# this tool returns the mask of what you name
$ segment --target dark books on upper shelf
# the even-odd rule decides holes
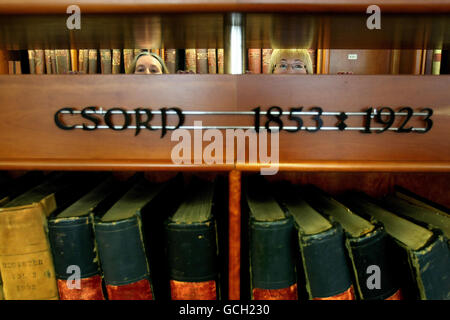
[[[349,267],[347,262],[343,228],[339,224],[331,222],[314,209],[305,201],[305,197],[298,186],[292,186],[286,187],[280,195],[282,204],[293,217],[298,231],[298,239],[308,295],[310,300],[354,300],[355,296]]]
[[[348,206],[355,212],[362,215],[366,214],[371,216],[383,224],[387,232],[392,238],[397,246],[397,261],[407,276],[403,281],[402,289],[407,298],[429,300],[446,300],[450,299],[450,275],[449,260],[450,262],[449,250],[447,241],[443,235],[423,227],[418,224],[414,223],[395,214],[399,209],[398,207],[391,209],[385,201],[379,203],[365,195],[360,193],[349,193],[342,197],[344,203]],[[401,211],[411,210],[411,208],[402,207]],[[389,204],[393,207],[393,202]]]
[[[170,186],[172,182],[158,183],[151,183],[144,178],[137,176],[136,181],[133,185],[105,214],[94,221],[94,228],[103,275],[109,300],[152,300],[157,296],[156,291],[161,292],[160,296],[165,297],[164,291],[159,283],[165,281],[163,264],[165,259],[162,241],[164,237],[162,219],[167,209],[172,206],[167,197],[167,192],[174,190]],[[158,282],[157,289],[154,282]],[[152,261],[152,267],[148,264]]]
[[[79,197],[92,181],[92,174],[85,174],[77,172],[63,173],[53,172],[44,182],[14,198],[0,209],[0,267],[3,283],[3,287],[5,299],[22,300],[41,299],[58,299],[54,267],[47,232],[47,217],[55,211],[66,207],[72,202]]]
[[[296,248],[294,239],[295,233],[294,223],[292,217],[286,214],[275,200],[266,189],[258,187],[259,181],[252,180],[247,188],[246,195],[246,199],[249,209],[249,242],[250,260],[251,298],[254,300],[298,300],[298,294],[295,255]]]
[[[381,224],[372,222],[363,218],[356,214],[339,202],[314,186],[308,186],[303,189],[306,201],[316,210],[327,217],[339,223],[345,232],[345,243],[353,275],[353,282],[356,288],[356,292],[359,299],[370,300],[376,299],[397,300],[402,299],[401,292],[397,279],[396,266],[391,258],[388,236],[384,228]]]
[[[218,257],[216,223],[213,211],[214,183],[198,179],[194,179],[186,188],[185,198],[177,210],[167,221],[165,225],[167,237],[167,255],[170,278],[171,299],[176,300],[213,300],[220,299],[219,276],[217,263]]]
[[[114,204],[125,185],[112,177],[105,175],[93,189],[70,206],[58,214],[49,218],[48,226],[49,230],[49,238],[53,255],[60,300],[105,300],[102,287],[102,275],[100,269],[94,233],[93,226],[94,217],[101,215]],[[72,279],[74,274],[78,276],[78,283]]]

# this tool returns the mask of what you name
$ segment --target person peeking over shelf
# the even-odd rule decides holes
[[[149,74],[168,74],[169,72],[163,60],[157,54],[150,52],[146,51],[142,51],[137,55],[135,57],[132,64],[130,66],[131,73],[148,75]]]
[[[275,74],[313,74],[312,61],[308,50],[304,49],[274,49],[271,56],[270,65],[270,73]]]

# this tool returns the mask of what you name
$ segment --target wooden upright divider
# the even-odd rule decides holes
[[[241,262],[240,258],[241,254],[241,172],[233,169],[229,174],[229,267],[229,300],[240,300],[240,282]]]

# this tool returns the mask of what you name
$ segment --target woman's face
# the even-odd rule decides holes
[[[148,55],[144,55],[140,57],[139,58],[136,63],[135,74],[162,74],[162,68],[158,60],[152,56]]]
[[[306,74],[307,72],[306,66],[305,63],[298,58],[285,56],[281,56],[279,62],[275,65],[274,74]]]

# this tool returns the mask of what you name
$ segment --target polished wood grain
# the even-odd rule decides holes
[[[176,106],[184,110],[213,111],[249,111],[258,106],[264,110],[275,105],[285,109],[302,106],[307,110],[313,106],[320,106],[325,111],[360,111],[369,107],[390,106],[397,110],[400,106],[409,106],[416,110],[427,106],[435,109],[433,129],[425,134],[412,133],[404,134],[390,132],[366,134],[351,131],[339,132],[333,131],[280,133],[279,150],[280,170],[315,171],[450,171],[450,126],[449,92],[450,76],[351,76],[337,75],[287,76],[265,75],[171,75],[153,76],[117,75],[28,75],[0,76],[2,124],[0,128],[0,168],[19,170],[23,169],[148,170],[228,170],[235,168],[242,170],[259,170],[260,165],[249,161],[248,155],[244,163],[234,160],[230,163],[206,165],[192,161],[186,165],[172,163],[171,153],[178,140],[171,141],[171,130],[161,139],[161,132],[144,130],[136,137],[133,129],[120,132],[108,129],[92,131],[77,130],[63,131],[54,125],[54,112],[63,107],[82,108],[88,106],[96,106],[105,108],[118,107],[133,109],[138,107],[157,108]],[[253,125],[253,116],[187,116],[185,125],[191,125],[196,120],[201,120],[203,125]],[[348,125],[362,126],[362,117],[356,117],[346,121]],[[323,126],[334,126],[337,122],[336,117],[326,117]],[[64,116],[64,121],[82,123],[82,118]],[[308,116],[304,116],[305,125],[314,126],[314,121]],[[424,126],[417,118],[412,124]],[[160,123],[155,114],[155,126]],[[261,125],[265,124],[265,118],[261,116]],[[226,142],[223,147],[225,156]]]
[[[372,0],[291,0],[285,1],[261,0],[144,0],[101,1],[97,0],[76,0],[72,1],[60,0],[46,0],[42,1],[24,0],[1,0],[0,5],[0,13],[18,13],[22,14],[57,13],[64,12],[69,5],[79,5],[85,13],[130,13],[153,12],[234,12],[261,12],[294,11],[307,12],[324,11],[339,12],[343,11],[364,12],[367,7],[374,4]],[[448,1],[442,0],[378,0],[376,3],[384,12],[450,12],[450,7]]]
[[[229,172],[229,237],[228,241],[229,245],[229,264],[228,262],[229,277],[228,300],[240,300],[240,295],[241,283],[240,279],[241,265],[241,190],[241,171],[234,170]]]

